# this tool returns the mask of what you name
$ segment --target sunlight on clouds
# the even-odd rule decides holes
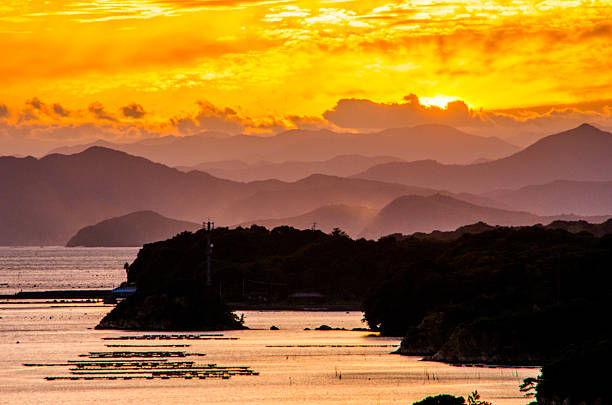
[[[64,0],[60,1],[4,1],[0,6],[0,47],[7,56],[0,65],[0,104],[16,109],[34,96],[57,101],[74,109],[98,101],[112,111],[134,101],[148,109],[142,121],[156,123],[193,109],[196,101],[204,97],[217,106],[241,106],[254,121],[259,117],[320,114],[342,98],[357,97],[382,102],[396,102],[411,93],[439,96],[422,97],[422,105],[439,106],[455,99],[450,94],[483,108],[507,108],[549,103],[570,103],[610,97],[612,78],[612,5],[609,1],[531,0],[408,0],[404,1],[382,0],[100,0],[92,2]]]
[[[442,95],[436,95],[432,97],[419,97],[420,103],[426,106],[436,106],[442,108],[446,108],[447,104],[460,98],[456,97]]]

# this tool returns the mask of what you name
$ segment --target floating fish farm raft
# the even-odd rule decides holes
[[[161,379],[183,379],[187,380],[196,379],[200,380],[213,378],[222,379],[228,379],[234,376],[256,376],[260,374],[246,366],[222,366],[215,363],[200,364],[193,361],[175,361],[174,359],[192,356],[205,356],[205,353],[190,353],[182,351],[110,351],[106,352],[91,352],[78,356],[88,358],[81,360],[70,360],[64,363],[24,363],[25,367],[67,367],[70,375],[64,376],[50,376],[44,377],[47,381],[64,380],[121,380],[144,379],[148,380]],[[106,340],[165,340],[186,339],[223,338],[223,335],[144,335],[142,336],[125,336],[117,338],[102,338]],[[142,347],[187,346],[190,345],[132,345]],[[238,338],[224,338],[233,340]],[[121,347],[126,345],[115,345]]]

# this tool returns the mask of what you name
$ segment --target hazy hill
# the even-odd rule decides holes
[[[377,214],[378,210],[365,207],[355,207],[340,204],[342,205],[332,205],[321,207],[298,216],[285,218],[273,219],[263,219],[244,222],[239,226],[248,227],[254,224],[271,229],[280,226],[286,225],[298,229],[311,229],[314,223],[316,228],[324,232],[329,233],[335,228],[339,228],[351,236],[355,237],[359,234],[367,223]]]
[[[275,186],[276,182],[261,182],[255,185],[242,184],[219,179],[202,172],[184,173],[160,164],[105,148],[94,147],[75,155],[49,155],[41,159],[0,157],[0,243],[6,245],[64,244],[76,231],[84,226],[129,212],[144,210],[152,210],[167,216],[200,222],[208,213],[219,212],[229,200],[244,197],[267,186]]]
[[[401,161],[401,159],[389,156],[340,155],[326,161],[288,161],[279,163],[261,162],[250,164],[235,160],[227,161],[207,162],[191,167],[176,167],[182,171],[197,170],[204,171],[215,176],[236,181],[248,181],[270,179],[277,179],[285,181],[295,181],[306,177],[312,174],[322,174],[345,177],[382,163]]]
[[[367,237],[374,238],[393,233],[411,234],[417,232],[431,232],[435,230],[450,231],[464,225],[472,224],[479,221],[495,225],[526,225],[538,223],[538,216],[529,213],[511,211],[479,206],[438,194],[426,197],[413,195],[403,196],[394,200],[382,209],[378,214],[365,228],[362,234]]]
[[[527,211],[542,215],[549,215],[553,213],[572,213],[586,215],[600,215],[612,212],[612,181],[603,182],[558,180],[553,182],[544,184],[527,186],[516,190],[498,190],[487,193],[487,197],[503,202],[514,209]]]
[[[314,175],[296,182],[285,182],[273,180],[244,183],[225,180],[197,171],[187,173],[125,153],[99,147],[94,147],[73,155],[53,154],[40,159],[5,157],[0,158],[0,245],[36,245],[63,244],[82,227],[129,212],[151,210],[165,216],[198,223],[207,218],[213,218],[218,225],[231,225],[259,218],[279,218],[297,216],[325,205],[341,204],[380,208],[398,196],[409,194],[432,195],[436,190],[367,180],[318,175]],[[481,200],[486,198],[465,195],[460,198]]]
[[[410,195],[397,198],[382,209],[363,230],[362,236],[373,238],[395,233],[407,234],[432,232],[436,230],[443,231],[452,231],[460,227],[479,222],[483,222],[490,225],[515,226],[524,226],[542,223],[549,223],[556,220],[567,220],[586,219],[593,222],[601,222],[610,216],[588,217],[581,218],[574,216],[539,216],[526,212],[506,210],[476,205],[447,196],[437,194],[428,196],[422,196]]]
[[[93,225],[82,228],[67,243],[67,247],[82,246],[98,247],[129,246],[142,246],[146,243],[167,239],[183,231],[194,231],[200,228],[201,224],[167,218],[152,211],[139,211],[119,217],[108,219]]]
[[[327,130],[294,130],[286,131],[274,136],[262,136],[248,135],[224,136],[214,133],[203,133],[198,135],[181,137],[166,137],[154,140],[144,140],[129,144],[111,144],[111,148],[146,158],[172,166],[193,166],[205,161],[230,160],[241,160],[247,162],[267,161],[276,162],[289,160],[308,161],[316,161],[327,160],[339,155],[354,154],[373,156],[396,156],[403,160],[432,159],[444,162],[465,163],[481,158],[499,158],[516,152],[519,148],[498,138],[477,136],[468,134],[451,127],[439,125],[423,125],[417,127],[393,129],[367,134],[337,133]],[[77,153],[91,145],[78,145],[51,151],[57,153]]]
[[[612,181],[612,135],[587,124],[583,124],[577,128],[541,139],[529,147],[508,157],[484,163],[469,165],[448,165],[429,160],[406,163],[389,163],[375,166],[354,177],[455,191],[482,192],[500,189],[512,189],[534,184],[541,184],[559,180],[592,181]]]
[[[344,204],[374,208],[380,208],[399,196],[408,194],[425,195],[435,194],[435,190],[418,187],[412,187],[396,184],[390,184],[371,180],[351,179],[316,174],[293,183],[285,183],[285,187],[258,191],[243,199],[238,200],[228,205],[226,212],[242,222],[257,218],[280,218],[297,216],[316,208],[326,205]]]
[[[556,220],[547,225],[541,227],[548,229],[562,229],[572,233],[577,233],[586,232],[599,237],[606,235],[612,234],[612,219],[608,219],[602,223],[591,223],[584,220],[573,221],[569,220]],[[492,226],[482,222],[462,226],[453,231],[434,231],[430,233],[426,233],[418,232],[410,235],[419,239],[425,239],[444,240],[448,241],[457,239],[465,234],[478,234],[496,229],[499,226]]]

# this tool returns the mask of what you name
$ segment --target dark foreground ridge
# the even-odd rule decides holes
[[[591,226],[553,226],[579,232],[540,226],[516,228],[491,227],[481,224],[470,228],[483,232],[463,234],[450,240],[394,235],[375,241],[350,238],[340,230],[330,233],[281,227],[270,230],[256,226],[235,229],[217,228],[213,232],[212,288],[206,290],[206,235],[204,231],[186,232],[168,240],[145,245],[128,269],[128,281],[138,286],[138,293],[122,302],[100,323],[99,328],[151,330],[209,330],[241,328],[241,324],[224,303],[277,305],[307,299],[321,305],[360,302],[370,328],[391,336],[405,336],[398,353],[452,363],[547,366],[552,359],[563,358],[564,354],[599,344],[610,347],[612,326],[607,320],[612,307],[611,283],[612,235],[596,236],[588,232]]]
[[[522,390],[535,392],[538,404],[580,403],[609,404],[608,384],[604,375],[592,374],[609,366],[612,343],[612,326],[608,320],[612,307],[611,283],[612,235],[594,236],[607,233],[607,226],[593,226],[583,223],[557,223],[552,226],[508,228],[478,224],[460,230],[453,235],[394,235],[375,241],[353,240],[339,230],[330,233],[281,227],[270,230],[255,226],[230,230],[220,227],[211,233],[215,248],[212,263],[212,288],[205,288],[206,256],[206,234],[202,231],[181,234],[169,240],[145,245],[128,269],[128,281],[138,286],[138,293],[122,302],[99,323],[98,327],[139,330],[211,330],[244,328],[223,300],[243,304],[277,305],[307,298],[323,305],[360,301],[370,328],[385,335],[404,336],[398,353],[423,356],[428,359],[453,363],[544,366],[540,377],[525,381]],[[440,404],[455,397],[434,397],[426,402]]]

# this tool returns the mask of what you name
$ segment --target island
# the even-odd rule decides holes
[[[181,232],[197,230],[201,225],[191,222],[168,218],[152,211],[138,211],[129,214],[104,220],[96,224],[82,228],[67,242],[66,247],[75,247],[79,246],[90,247],[129,247],[134,246],[139,247],[152,242],[169,238]]]

